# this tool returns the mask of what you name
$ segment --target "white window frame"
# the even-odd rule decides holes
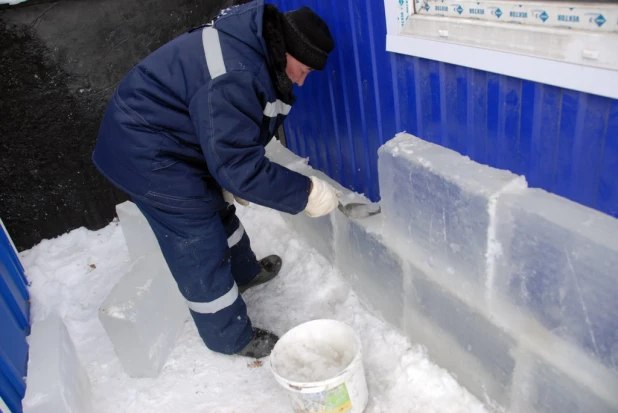
[[[610,31],[598,31],[572,30],[556,27],[544,27],[537,25],[521,25],[463,18],[418,14],[414,13],[413,0],[384,0],[386,13],[387,32],[386,51],[419,57],[486,71],[611,98],[618,99],[618,33]],[[465,0],[447,0],[446,5],[464,4]],[[618,25],[618,15],[608,14],[612,24]],[[519,39],[516,45],[509,39]],[[406,6],[410,14],[406,15]]]

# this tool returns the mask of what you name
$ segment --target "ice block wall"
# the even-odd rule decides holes
[[[618,303],[618,220],[544,191],[528,188],[524,179],[504,171],[481,165],[452,151],[402,133],[379,149],[379,166],[382,215],[352,221],[336,210],[325,222],[313,222],[303,215],[284,215],[294,229],[319,251],[329,245],[327,258],[334,262],[350,286],[374,313],[404,332],[412,342],[424,344],[433,360],[456,375],[459,381],[491,408],[516,413],[618,412]],[[319,174],[272,143],[266,155],[306,175]],[[352,199],[358,202],[358,196],[339,186],[345,203]]]

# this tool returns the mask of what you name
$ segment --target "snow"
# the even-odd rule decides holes
[[[257,361],[213,353],[204,346],[191,320],[187,324],[158,378],[132,379],[126,375],[97,316],[100,304],[130,265],[129,254],[118,222],[114,222],[96,233],[81,228],[52,240],[46,240],[19,255],[31,284],[33,323],[56,311],[64,320],[92,386],[94,412],[136,413],[181,411],[186,413],[221,412],[289,413],[291,409],[286,392],[275,380],[266,360]],[[253,206],[238,210],[258,258],[273,253],[283,256],[284,264],[281,275],[271,282],[247,291],[244,295],[254,325],[268,328],[281,335],[292,328],[307,321],[324,318],[340,320],[350,326],[361,336],[369,393],[368,413],[405,412],[440,413],[486,412],[485,407],[448,373],[430,361],[424,348],[410,342],[401,333],[373,316],[365,309],[335,268],[323,257],[298,238],[277,212]]]

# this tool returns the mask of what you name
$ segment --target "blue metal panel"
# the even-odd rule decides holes
[[[7,406],[14,413],[21,412],[21,400],[25,393],[25,381],[28,353],[28,346],[25,338],[29,332],[29,297],[23,268],[4,230],[0,230],[0,395]]]
[[[299,101],[291,113],[285,129],[290,148],[299,155],[310,158],[310,164],[352,189],[378,200],[377,149],[398,132],[406,131],[428,141],[450,148],[478,162],[526,176],[530,187],[539,187],[618,218],[618,101],[505,76],[429,60],[385,52],[386,27],[383,0],[276,0],[277,5],[284,11],[308,5],[326,20],[336,41],[336,48],[325,71],[310,75],[305,87],[297,89]]]
[[[618,135],[618,101],[613,101],[610,105],[607,118],[607,130],[605,134],[605,140],[603,148],[603,154],[596,200],[595,204],[598,209],[618,218],[618,190],[616,189],[618,173],[618,139],[616,138]]]

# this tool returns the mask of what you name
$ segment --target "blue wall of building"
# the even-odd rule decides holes
[[[297,89],[298,100],[284,128],[290,150],[310,159],[311,164],[348,187],[378,200],[377,148],[399,132],[404,131],[454,150],[478,162],[526,176],[530,187],[539,187],[618,218],[618,101],[602,97],[439,62],[386,52],[386,27],[383,0],[276,0],[276,4],[284,11],[308,5],[323,17],[329,25],[337,45],[326,70],[310,75],[304,87]]]
[[[22,412],[21,401],[25,393],[25,382],[28,354],[28,345],[25,338],[29,333],[29,296],[27,288],[27,283],[22,266],[5,231],[0,226],[0,396],[9,409],[14,413]]]

